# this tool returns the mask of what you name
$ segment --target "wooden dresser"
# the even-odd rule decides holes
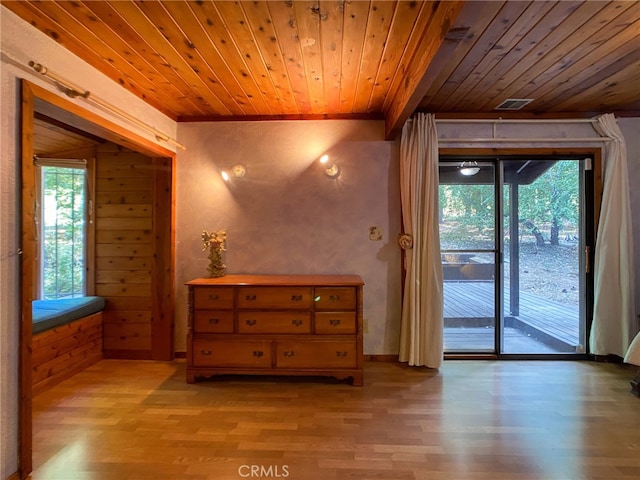
[[[200,278],[187,282],[189,311],[187,335],[187,381],[192,384],[199,378],[222,374],[319,375],[345,379],[351,377],[354,385],[363,385],[363,281],[357,276],[229,275],[217,278]]]

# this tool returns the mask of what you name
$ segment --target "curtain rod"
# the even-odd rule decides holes
[[[28,65],[35,71],[40,74],[51,79],[63,93],[72,98],[81,97],[98,105],[138,126],[154,135],[157,140],[164,141],[186,151],[186,147],[174,139],[136,118],[124,111],[104,101],[93,95],[88,91],[81,88],[52,72],[46,67],[33,61],[29,61]]]
[[[81,162],[86,164],[87,163],[86,159],[82,158],[67,158],[51,157],[47,157],[35,155],[33,155],[33,158],[34,162],[43,161],[47,161],[76,162],[80,163]]]
[[[505,119],[501,118],[495,119],[437,119],[436,117],[435,122],[439,123],[462,124],[466,123],[479,124],[491,124],[493,127],[493,137],[479,138],[437,138],[440,143],[452,143],[456,142],[461,143],[488,142],[505,143],[528,142],[536,143],[541,142],[605,142],[613,140],[611,137],[605,136],[600,137],[562,138],[514,138],[498,137],[496,127],[501,124],[511,123],[514,124],[537,124],[535,123],[547,124],[588,123],[592,125],[598,123],[598,118],[584,119]]]
[[[598,119],[505,119],[501,118],[495,119],[439,119],[435,118],[435,123],[487,123],[491,124],[508,123],[597,123]]]
[[[485,138],[438,138],[438,143],[462,143],[485,142],[489,143],[493,142],[502,143],[520,143],[518,142],[528,143],[547,142],[545,143],[564,142],[607,142],[613,140],[611,137],[601,137],[571,138],[551,138],[553,137],[545,138],[509,138],[499,137],[497,138],[487,137]]]

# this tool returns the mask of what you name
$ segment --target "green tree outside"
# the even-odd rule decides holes
[[[519,186],[519,217],[522,231],[531,236],[537,231],[541,243],[558,245],[563,232],[577,233],[579,222],[579,170],[580,162],[571,160],[558,161],[531,184]],[[478,246],[493,240],[495,217],[494,185],[473,184],[441,185],[439,191],[440,213],[440,223],[448,223],[447,228],[441,228],[441,240],[444,248],[458,248],[461,239],[473,236]],[[511,199],[508,193],[505,197],[505,230],[508,231],[508,215]]]
[[[41,295],[42,299],[70,298],[84,295],[85,255],[85,173],[83,169],[52,167],[42,167],[43,189],[43,205],[42,226],[43,230],[42,259],[42,291]]]

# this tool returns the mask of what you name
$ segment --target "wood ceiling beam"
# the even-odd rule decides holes
[[[403,81],[398,83],[394,91],[389,92],[389,97],[392,99],[385,111],[385,136],[387,140],[394,140],[400,132],[405,122],[417,107],[427,91],[430,83],[427,74],[427,70],[451,28],[464,3],[460,0],[443,2],[433,2],[432,7],[431,17],[423,31],[412,58],[404,68]]]

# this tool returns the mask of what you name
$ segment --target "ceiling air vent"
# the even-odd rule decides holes
[[[507,99],[494,108],[497,110],[519,110],[534,100],[532,99]]]

